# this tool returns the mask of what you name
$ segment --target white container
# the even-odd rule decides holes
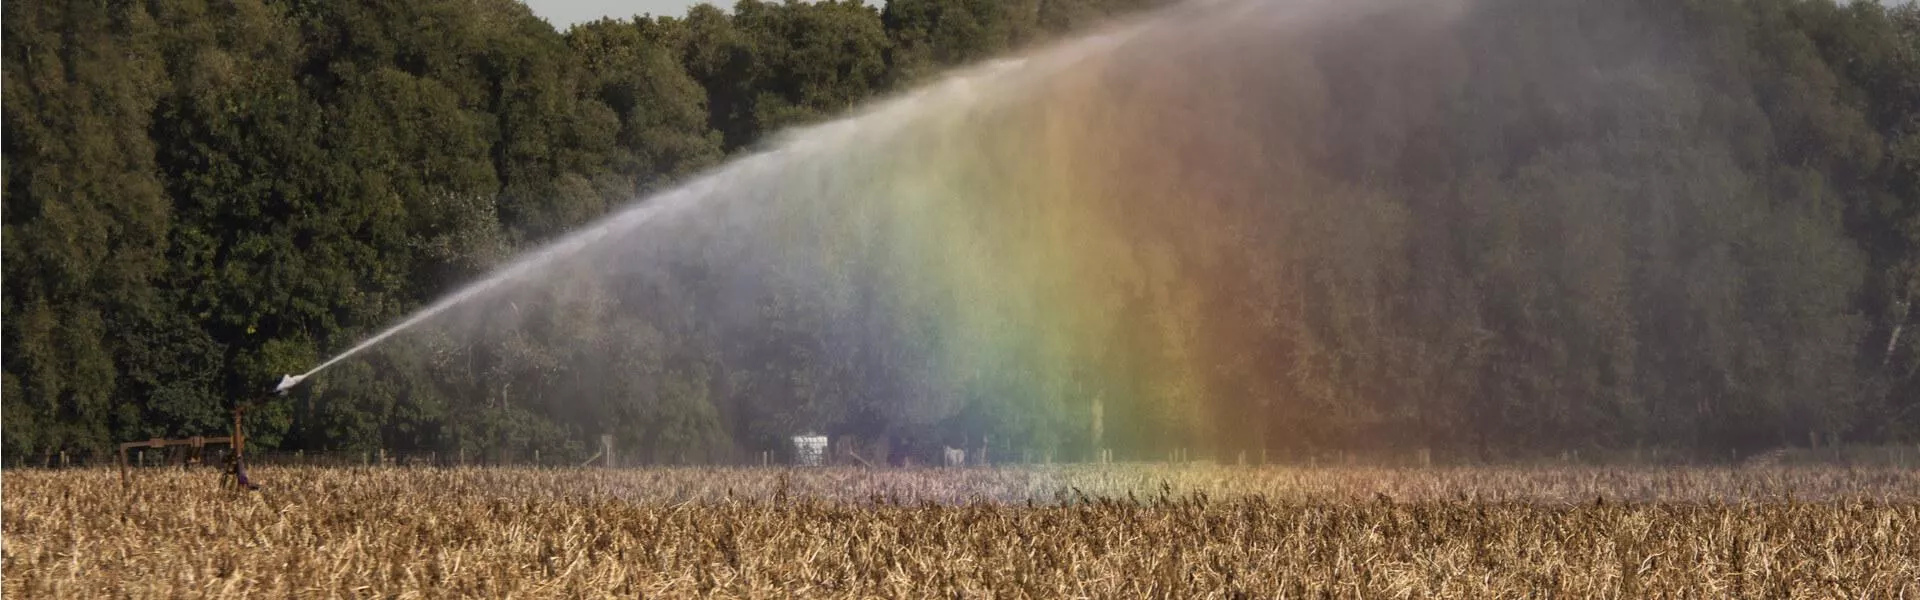
[[[828,437],[817,435],[805,435],[792,437],[795,449],[795,464],[799,466],[816,467],[824,464],[828,443]]]

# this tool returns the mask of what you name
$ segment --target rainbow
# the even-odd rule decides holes
[[[696,427],[727,428],[738,442],[761,443],[810,429],[917,438],[917,443],[991,445],[1036,459],[1086,460],[1109,448],[1115,458],[1162,458],[1175,451],[1224,459],[1238,449],[1315,447],[1313,436],[1383,419],[1365,412],[1381,397],[1418,397],[1385,382],[1407,379],[1368,355],[1372,341],[1395,335],[1377,315],[1406,311],[1383,282],[1401,281],[1408,206],[1368,185],[1367,147],[1339,139],[1358,115],[1415,121],[1428,116],[1338,107],[1340,77],[1324,71],[1329,43],[1380,11],[1370,3],[1246,2],[1182,6],[1052,48],[966,70],[846,118],[785,133],[758,150],[525,256],[354,349],[424,321],[474,334],[546,340],[572,373],[531,400],[573,395],[615,426],[650,427],[651,403],[672,394]],[[1446,2],[1394,8],[1393,55],[1414,56],[1447,37]],[[1281,411],[1312,411],[1312,419],[1293,419]],[[1394,111],[1432,110],[1412,101]]]
[[[856,344],[885,355],[896,422],[941,423],[980,435],[1005,435],[1076,458],[1101,446],[1137,450],[1215,446],[1211,433],[1266,419],[1279,378],[1272,370],[1294,351],[1283,313],[1298,306],[1283,285],[1293,226],[1321,204],[1349,200],[1305,164],[1311,117],[1324,108],[1311,91],[1249,84],[1295,77],[1253,68],[1305,69],[1269,54],[1247,59],[1250,38],[1276,35],[1284,20],[1269,27],[1238,25],[1233,36],[1168,43],[1217,26],[1237,13],[1214,11],[1198,22],[1165,19],[976,75],[956,78],[855,122],[815,161],[798,156],[766,184],[786,190],[757,202],[768,215],[755,232],[777,241],[760,252],[780,255],[790,283],[819,290],[835,320],[859,331]]]

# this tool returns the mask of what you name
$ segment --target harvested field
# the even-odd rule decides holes
[[[265,490],[247,494],[217,487],[213,471],[146,470],[124,490],[114,470],[8,470],[4,479],[4,595],[12,597],[1033,597],[1333,597],[1346,598],[1645,597],[1920,598],[1920,472],[1889,469],[1688,469],[1496,468],[1425,470],[1118,466],[901,471],[741,469],[550,470],[499,468],[443,469],[258,468]]]

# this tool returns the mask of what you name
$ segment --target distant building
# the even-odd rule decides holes
[[[823,465],[828,446],[828,437],[819,435],[803,435],[793,437],[795,453],[795,465],[800,466],[816,467]]]

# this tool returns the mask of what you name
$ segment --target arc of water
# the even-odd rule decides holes
[[[1116,47],[1147,28],[1151,18],[1104,33],[1088,36],[1053,49],[1024,57],[995,61],[945,78],[942,82],[905,93],[854,116],[783,133],[770,149],[715,168],[685,185],[640,202],[574,234],[568,235],[409,315],[405,319],[301,374],[284,376],[272,391],[283,394],[317,373],[453,307],[540,272],[562,259],[574,255],[611,236],[626,234],[664,214],[675,211],[713,193],[722,184],[762,168],[772,168],[782,161],[846,147],[854,136],[883,135],[945,106],[927,106],[937,90],[950,101],[973,102],[982,87],[1011,79],[1043,77],[1074,65],[1087,56]]]

